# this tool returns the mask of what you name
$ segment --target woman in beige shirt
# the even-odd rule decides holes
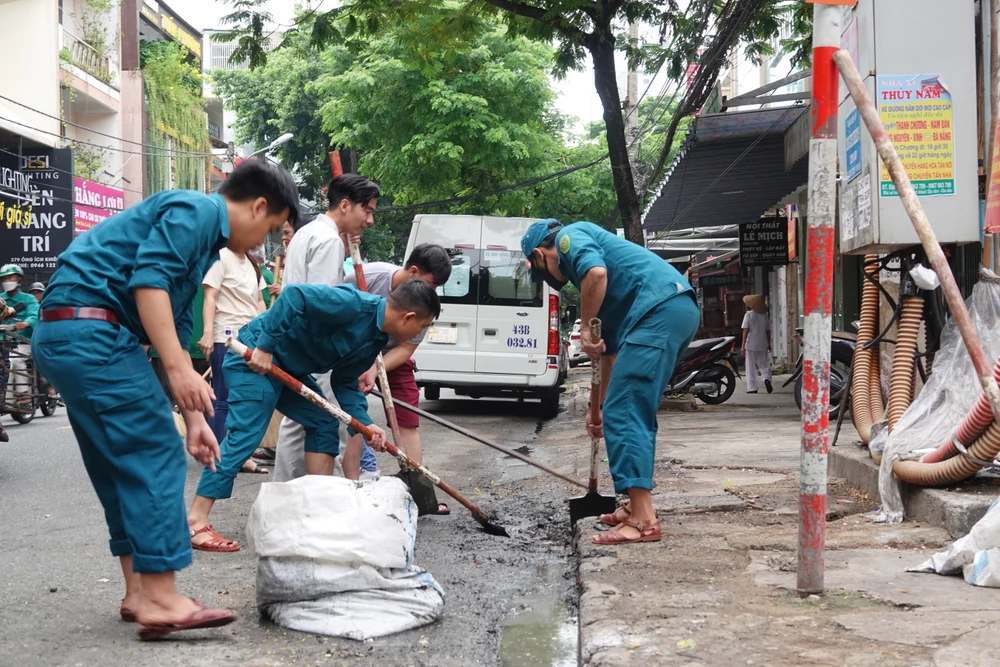
[[[253,258],[247,254],[239,255],[224,247],[220,252],[220,257],[204,276],[202,283],[204,290],[204,304],[203,308],[204,332],[199,344],[211,364],[213,389],[216,397],[214,404],[215,415],[211,425],[218,441],[222,442],[226,432],[225,422],[228,415],[228,390],[222,370],[222,365],[227,349],[225,343],[228,338],[236,336],[240,328],[265,310],[262,292],[266,287],[258,266]],[[267,472],[252,465],[248,472]]]

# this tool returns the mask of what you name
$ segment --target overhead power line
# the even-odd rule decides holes
[[[108,184],[94,179],[92,182],[111,188],[119,189],[125,192],[129,192],[144,195],[142,191]],[[55,167],[50,167],[47,169],[54,171],[67,174],[73,176],[78,176],[75,173],[68,170],[62,169]],[[4,153],[16,157],[22,157],[20,154],[0,147],[0,153]]]
[[[45,117],[58,121],[62,124],[82,129],[97,135],[146,148],[156,149],[165,152],[170,152],[191,157],[211,157],[215,154],[195,151],[161,148],[153,145],[126,139],[102,132],[58,117],[39,110],[0,94],[0,99],[7,101]],[[8,119],[4,119],[47,134],[54,134]],[[79,140],[62,137],[68,140],[79,141]]]

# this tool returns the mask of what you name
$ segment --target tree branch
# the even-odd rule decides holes
[[[609,23],[614,17],[624,3],[624,0],[607,0],[607,2],[602,2],[603,7],[602,12]]]
[[[550,27],[559,32],[565,37],[583,42],[588,37],[584,31],[566,22],[565,17],[560,15],[549,16],[545,9],[513,0],[482,0],[483,2],[518,16],[532,19]]]

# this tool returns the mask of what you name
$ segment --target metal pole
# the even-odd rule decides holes
[[[824,591],[824,560],[826,516],[831,329],[836,202],[838,78],[832,55],[839,49],[842,7],[834,5],[814,4],[813,85],[811,115],[812,136],[809,151],[807,241],[802,409],[802,445],[800,463],[800,491],[797,590],[801,596]]]
[[[638,134],[638,106],[639,102],[638,73],[633,67],[629,67],[627,78],[626,97],[627,103],[625,111],[626,138],[628,142],[628,149],[629,159],[633,174],[633,179],[636,183],[636,189],[641,192],[642,188],[638,180],[637,172],[639,149],[637,138]],[[639,34],[639,24],[636,20],[629,24],[629,39],[632,46],[637,46]]]
[[[990,184],[994,157],[997,149],[995,143],[998,121],[998,110],[997,97],[1000,90],[1000,34],[998,34],[998,0],[991,0],[989,8],[990,34],[990,46],[989,51],[990,65],[989,104],[991,120],[987,139],[986,164],[986,182],[988,190]],[[994,272],[1000,271],[1000,234],[992,234],[990,239],[991,245],[991,265]]]
[[[865,124],[874,141],[877,150],[891,176],[903,206],[910,218],[932,267],[938,277],[947,303],[967,349],[984,392],[988,399],[995,419],[1000,416],[1000,388],[995,378],[948,262],[897,153],[880,118],[879,113],[847,51],[840,51],[833,56],[835,61]]]

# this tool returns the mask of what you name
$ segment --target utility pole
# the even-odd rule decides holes
[[[802,413],[802,442],[800,460],[800,493],[797,580],[797,591],[803,596],[824,591],[824,557],[826,520],[829,432],[830,354],[836,203],[838,94],[839,90],[839,73],[833,58],[840,44],[843,0],[812,0],[814,4],[811,126],[812,132],[809,146],[807,240],[804,304],[805,321],[804,334]]]
[[[641,198],[644,191],[644,185],[638,172],[639,161],[638,128],[638,106],[639,102],[638,79],[638,73],[630,64],[627,76],[625,118],[626,140],[628,144],[628,156],[636,191]],[[639,23],[634,21],[629,24],[629,40],[633,47],[637,45],[639,34]]]
[[[991,33],[989,54],[990,60],[990,101],[989,106],[991,115],[986,155],[986,181],[988,189],[991,181],[992,168],[997,149],[995,145],[998,121],[998,96],[1000,84],[1000,37],[998,37],[998,8],[1000,4],[997,0],[991,0],[989,4],[990,22]],[[1000,271],[1000,234],[994,233],[991,237],[991,263],[993,272]]]

